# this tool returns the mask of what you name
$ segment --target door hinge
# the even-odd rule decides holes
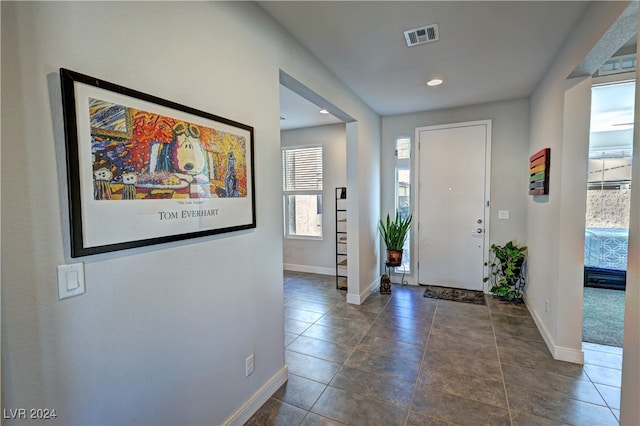
[[[490,201],[486,201],[486,207],[490,207]]]

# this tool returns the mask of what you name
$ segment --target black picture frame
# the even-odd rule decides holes
[[[64,121],[69,202],[71,258],[256,228],[254,153],[254,127],[70,70],[61,68],[60,74]]]

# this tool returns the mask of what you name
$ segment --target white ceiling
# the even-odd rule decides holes
[[[378,113],[383,116],[527,97],[543,76],[547,68],[588,5],[585,1],[413,1],[409,2],[381,1],[263,1],[257,3]],[[433,23],[439,24],[440,41],[408,48],[405,42],[403,31]],[[440,76],[446,81],[442,86],[430,88],[424,83],[433,76]]]
[[[280,124],[281,130],[285,130],[325,125],[343,122],[330,114],[320,114],[321,108],[310,102],[281,84],[280,89],[280,114],[281,118]]]

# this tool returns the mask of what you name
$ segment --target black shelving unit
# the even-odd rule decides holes
[[[336,288],[340,290],[347,290],[347,191],[346,187],[337,187],[335,190],[335,215],[336,237]]]

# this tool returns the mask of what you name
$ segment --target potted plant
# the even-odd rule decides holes
[[[387,262],[388,266],[400,266],[402,263],[403,248],[407,238],[411,223],[412,218],[411,214],[404,218],[400,215],[400,213],[396,211],[395,220],[392,221],[388,213],[385,221],[381,220],[379,222],[379,229],[387,249]]]
[[[483,282],[489,281],[491,284],[490,292],[501,299],[518,303],[523,301],[523,291],[525,284],[524,263],[526,259],[527,246],[519,246],[512,241],[510,241],[503,245],[491,244],[491,253],[490,260],[484,264],[489,267],[489,276],[484,278]]]

